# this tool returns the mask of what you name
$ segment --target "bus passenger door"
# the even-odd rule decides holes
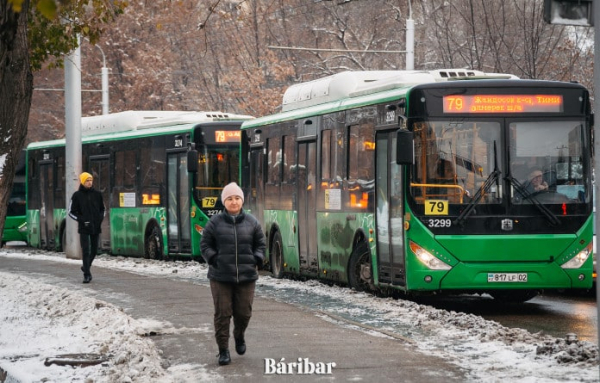
[[[99,249],[103,252],[107,252],[111,250],[110,239],[110,207],[111,205],[109,200],[110,196],[109,191],[109,158],[108,154],[103,156],[96,156],[90,157],[90,171],[94,179],[93,184],[94,188],[101,193],[105,208],[105,215],[101,227],[101,232],[99,242]]]
[[[376,209],[377,244],[377,258],[379,282],[405,286],[406,285],[404,247],[403,210],[403,187],[402,178],[404,169],[395,162],[396,144],[396,136],[395,132],[378,132],[376,140],[376,183],[377,194]]]
[[[249,176],[246,181],[245,175],[242,175],[247,183],[242,182],[250,187],[248,192],[247,203],[248,209],[251,213],[261,224],[264,230],[264,216],[263,212],[264,206],[264,196],[263,161],[264,157],[263,150],[263,146],[251,149],[250,154],[251,158],[250,162],[251,166],[249,170]]]
[[[51,159],[46,161],[40,161],[40,184],[38,189],[40,193],[41,208],[40,209],[40,249],[55,250],[54,221],[54,192],[55,188],[54,171],[54,163]]]
[[[297,205],[298,217],[299,251],[300,271],[302,275],[318,276],[317,242],[316,199],[316,170],[317,166],[316,159],[316,141],[298,142]]]
[[[167,218],[168,248],[169,254],[180,253],[191,254],[191,231],[190,226],[189,183],[187,169],[187,151],[167,153]]]

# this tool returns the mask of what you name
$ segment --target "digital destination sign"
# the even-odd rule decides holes
[[[541,94],[525,95],[485,94],[487,95],[452,95],[443,97],[443,112],[446,113],[552,113],[559,113],[564,111],[563,100],[563,95],[545,95]]]
[[[215,131],[215,141],[219,143],[228,143],[235,142],[239,143],[241,140],[241,131],[230,131],[219,130]]]

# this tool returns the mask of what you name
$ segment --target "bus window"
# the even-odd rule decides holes
[[[375,180],[374,174],[375,170],[373,153],[375,149],[374,132],[374,126],[371,122],[366,124],[356,125],[350,127],[349,131],[348,164],[348,184],[349,198],[348,202],[351,208],[367,209],[368,208],[373,209],[373,197]]]

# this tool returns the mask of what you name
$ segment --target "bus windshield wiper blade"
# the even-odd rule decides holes
[[[470,215],[485,193],[487,193],[495,181],[497,181],[501,173],[497,168],[489,175],[484,184],[477,192],[466,208],[456,219],[455,224],[462,225],[466,219]]]
[[[496,142],[494,139],[493,143],[494,163],[494,170],[489,175],[486,180],[484,184],[477,192],[471,201],[463,212],[456,218],[455,224],[463,225],[466,219],[473,211],[475,207],[479,202],[483,196],[491,187],[494,181],[498,183],[499,175],[500,177],[501,172],[498,167],[497,152]]]
[[[546,216],[552,225],[557,225],[561,223],[558,217],[544,205],[531,193],[516,179],[511,175],[509,175],[504,178],[509,181],[517,191],[518,193],[522,195],[523,199],[529,199],[532,203],[534,205]]]

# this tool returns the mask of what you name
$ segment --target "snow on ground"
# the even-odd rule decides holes
[[[337,286],[328,286],[315,281],[301,282],[289,280],[279,280],[263,275],[257,284],[257,294],[292,303],[309,307],[319,315],[345,326],[351,326],[375,335],[388,334],[410,339],[422,352],[436,355],[467,370],[470,381],[545,383],[558,382],[599,382],[598,345],[582,341],[569,344],[563,339],[506,327],[475,315],[442,310],[410,301],[376,297]],[[22,382],[62,382],[66,381],[103,382],[143,382],[147,381],[184,382],[192,370],[195,377],[202,376],[204,381],[214,381],[221,378],[199,366],[174,366],[163,369],[159,352],[148,338],[143,336],[153,324],[131,318],[118,307],[82,294],[20,276],[0,272],[0,369],[9,370]],[[98,256],[94,266],[123,270],[136,273],[206,282],[206,266],[195,262],[165,262],[133,258]],[[110,354],[111,358],[100,365],[83,368],[65,368],[53,364],[44,368],[45,356],[67,353]],[[0,257],[16,257],[40,259],[79,264],[78,260],[65,259],[63,254],[16,248],[0,250]]]

